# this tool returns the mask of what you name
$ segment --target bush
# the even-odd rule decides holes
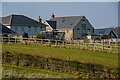
[[[40,34],[40,33],[36,35],[36,38],[45,39],[45,34]]]
[[[23,35],[24,38],[28,38],[28,33],[24,32]]]
[[[108,39],[108,36],[104,34],[103,35],[102,34],[100,38],[103,39]]]
[[[8,37],[8,34],[7,33],[3,33],[2,36],[3,37]]]

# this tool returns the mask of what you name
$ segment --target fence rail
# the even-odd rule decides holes
[[[38,44],[38,43],[42,44],[46,44],[50,46],[62,47],[60,46],[67,48],[74,48],[83,49],[87,49],[97,51],[104,51],[112,53],[118,53],[118,48],[120,45],[117,39],[113,41],[114,40],[105,40],[97,41],[99,40],[94,41],[90,40],[92,41],[78,40],[64,40],[66,41],[62,40],[63,41],[59,40],[55,40],[45,39],[31,38],[14,37],[0,37],[0,42],[13,43],[25,43],[32,44],[30,43]]]

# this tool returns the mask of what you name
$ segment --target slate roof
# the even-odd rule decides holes
[[[56,21],[57,22],[56,29],[73,29],[84,16],[67,16],[65,17],[59,17],[51,18],[50,21]]]
[[[56,24],[57,22],[56,21],[52,21],[46,20],[47,23],[54,29],[56,29]]]
[[[23,15],[8,15],[10,16],[2,17],[0,18],[0,22],[2,22],[2,24],[7,25],[18,25],[31,26],[47,26],[45,24],[38,22],[35,20]]]
[[[107,35],[112,31],[116,36],[117,38],[118,36],[115,32],[113,28],[104,28],[102,29],[95,29],[94,34],[101,35],[106,34]]]
[[[0,32],[4,33],[13,34],[18,34],[16,32],[8,28],[4,25],[0,23],[0,30],[3,30]]]

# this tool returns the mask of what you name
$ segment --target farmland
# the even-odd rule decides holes
[[[86,50],[73,49],[57,48],[53,47],[41,46],[33,45],[17,44],[9,44],[3,43],[2,47],[2,51],[8,51],[12,53],[25,54],[29,54],[35,56],[51,57],[59,58],[61,59],[68,60],[68,59],[72,60],[76,60],[83,63],[87,63],[102,64],[104,66],[110,67],[113,68],[117,68],[118,64],[118,56],[117,54],[113,54],[101,52],[90,51]]]
[[[16,43],[18,44],[8,43],[2,43],[3,59],[3,78],[12,78],[10,77],[19,78],[92,78],[96,77],[93,75],[95,75],[93,71],[97,72],[98,74],[101,73],[103,74],[97,75],[95,76],[97,77],[102,76],[103,79],[105,75],[106,77],[106,71],[103,70],[112,70],[112,72],[108,73],[112,76],[117,76],[113,73],[115,73],[118,65],[118,55],[116,54],[101,52],[85,50],[77,49],[70,49],[58,47],[51,47],[40,45],[26,44]],[[6,73],[7,72],[9,73]]]

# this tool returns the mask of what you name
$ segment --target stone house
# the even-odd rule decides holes
[[[66,32],[65,33],[65,39],[68,40],[75,40],[86,39],[87,37],[87,35],[92,34],[94,33],[94,29],[92,25],[90,23],[85,16],[71,16],[59,17],[55,17],[55,16],[53,13],[50,20],[46,20],[45,23],[45,24],[49,26],[46,27],[46,31],[59,31],[57,32],[62,31]]]
[[[33,35],[32,36],[37,34],[41,32],[41,31],[45,31],[46,29],[46,25],[40,21],[42,21],[43,20],[39,17],[37,21],[26,16],[22,15],[17,15],[13,14],[5,17],[0,17],[0,22],[4,25],[8,27],[8,28],[17,32],[19,36],[20,34],[21,36],[24,32],[28,33],[29,36]]]

